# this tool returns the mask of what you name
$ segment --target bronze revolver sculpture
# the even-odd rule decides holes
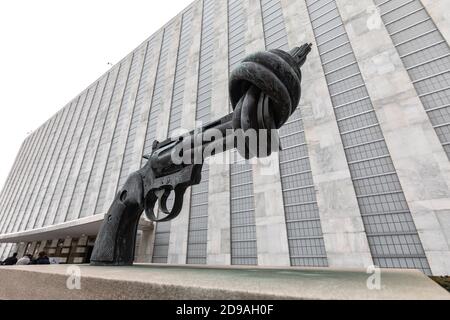
[[[311,44],[306,44],[290,51],[274,50],[258,52],[246,57],[230,75],[229,86],[230,99],[234,112],[201,128],[200,132],[194,131],[182,136],[162,142],[154,141],[152,154],[144,157],[148,160],[144,167],[131,175],[118,193],[105,217],[97,238],[91,260],[91,265],[124,266],[133,264],[137,229],[141,215],[145,211],[146,217],[155,222],[169,221],[177,217],[182,209],[184,194],[189,187],[200,183],[204,157],[193,161],[197,154],[213,146],[221,146],[223,151],[242,146],[237,150],[245,158],[264,157],[270,155],[273,140],[279,139],[269,133],[282,127],[297,108],[301,95],[301,68],[311,50]],[[247,140],[240,144],[238,139],[245,139],[244,135],[249,130],[266,131],[267,147],[264,154],[259,148],[250,146]],[[205,139],[212,130],[222,133],[223,139]],[[165,216],[159,219],[154,211],[157,202],[159,202],[159,211]],[[168,201],[171,194],[175,196],[172,208],[168,208]],[[185,159],[180,161],[173,160],[179,158]]]

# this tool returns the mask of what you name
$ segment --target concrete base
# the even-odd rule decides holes
[[[393,270],[382,270],[381,275],[381,290],[368,290],[367,283],[370,275],[361,270],[311,269],[300,269],[229,267],[222,268],[155,265],[138,265],[131,267],[103,267],[56,265],[49,266],[26,266],[0,267],[0,299],[168,299],[172,300],[209,299],[225,300],[234,299],[252,300],[271,299],[328,299],[337,300],[360,299],[450,299],[450,294],[427,277],[418,271]],[[67,284],[71,287],[76,287],[78,272],[81,276],[79,282],[81,289],[68,289]]]

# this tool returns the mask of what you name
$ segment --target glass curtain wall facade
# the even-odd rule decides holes
[[[308,8],[326,79],[348,163],[370,247],[375,264],[382,267],[417,268],[430,272],[427,260],[413,221],[399,180],[375,112],[361,74],[338,9],[334,1],[321,0],[317,1],[307,0]]]

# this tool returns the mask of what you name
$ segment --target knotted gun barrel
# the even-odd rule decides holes
[[[230,99],[234,110],[233,117],[233,126],[235,130],[241,129],[244,133],[250,130],[267,130],[268,135],[266,144],[269,149],[272,144],[271,135],[272,130],[281,128],[295,111],[299,103],[301,95],[301,81],[302,77],[300,68],[304,63],[308,54],[311,50],[311,44],[307,44],[293,49],[290,53],[280,50],[274,50],[258,52],[246,57],[238,67],[231,73],[230,82]],[[259,156],[259,149],[247,146],[245,152],[239,151],[242,156],[247,159]],[[267,155],[271,154],[272,150],[268,150]]]
[[[200,157],[208,146],[211,150],[211,142],[202,138],[211,136],[210,130],[220,131],[223,137],[220,141],[214,141],[214,145],[223,145],[222,152],[236,147],[243,158],[248,159],[269,156],[272,152],[271,147],[274,143],[273,139],[278,139],[278,136],[272,138],[271,134],[276,129],[281,128],[295,111],[299,103],[301,95],[301,81],[302,77],[300,69],[311,49],[311,44],[307,44],[301,47],[293,49],[290,53],[280,50],[274,50],[258,52],[245,58],[236,69],[232,71],[229,83],[229,95],[234,112],[201,128],[198,134],[194,131],[186,136],[167,141],[160,145],[168,146],[167,144],[178,145],[178,147],[167,148],[162,152],[158,152],[157,157],[153,156],[147,157],[151,160],[153,169],[168,168],[181,148],[185,154],[184,159],[194,160],[194,156]],[[254,131],[257,138],[264,138],[268,139],[262,144],[258,140],[255,145],[244,144],[242,149],[235,140],[243,140],[246,133],[250,130]],[[263,129],[267,135],[258,135]],[[260,150],[262,145],[268,149]],[[230,138],[230,131],[235,136]],[[195,148],[195,141],[200,141]],[[157,144],[154,149],[159,149]]]
[[[287,52],[280,50],[273,50],[254,53],[245,58],[236,69],[232,71],[229,82],[229,94],[233,112],[224,117],[188,134],[161,142],[155,140],[151,154],[145,156],[148,160],[144,167],[131,175],[116,196],[104,220],[97,238],[91,260],[91,265],[129,265],[133,264],[137,228],[143,211],[150,220],[157,222],[168,221],[177,217],[182,210],[184,195],[188,188],[200,183],[203,163],[207,157],[236,147],[243,158],[266,157],[276,150],[271,147],[278,138],[276,130],[282,127],[296,110],[301,97],[301,85],[302,75],[300,69],[311,50],[311,44],[306,44]],[[256,132],[257,143],[250,143],[246,138],[250,131]],[[168,199],[172,193],[175,197],[172,208],[168,208]],[[156,203],[159,203],[160,218],[154,211]],[[209,139],[204,137],[215,136],[214,132],[219,134],[219,139]],[[215,150],[209,154],[203,154],[206,149]],[[265,151],[260,146],[265,145]],[[260,135],[263,130],[266,134]]]

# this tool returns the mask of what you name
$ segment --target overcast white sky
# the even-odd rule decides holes
[[[172,0],[168,1],[138,0],[14,0],[0,2],[0,183],[2,189],[22,142],[30,132],[37,128],[73,98],[110,68],[108,62],[115,64],[182,10],[194,0]]]

